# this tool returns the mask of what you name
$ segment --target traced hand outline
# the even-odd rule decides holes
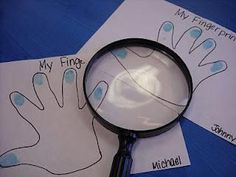
[[[157,39],[156,37],[157,42],[161,43],[173,50],[183,59],[185,63],[188,67],[192,76],[193,82],[193,91],[195,91],[203,82],[211,77],[221,73],[225,71],[228,67],[228,66],[225,60],[206,61],[209,55],[216,49],[217,45],[216,41],[214,39],[210,38],[205,39],[204,41],[197,45],[196,44],[201,36],[202,34],[202,29],[196,26],[192,26],[182,33],[180,37],[174,43],[174,33],[175,29],[173,23],[169,21],[164,21],[158,30]],[[142,50],[140,54],[139,51],[129,47],[130,48],[125,48],[126,53],[130,51],[137,55],[139,57],[145,59],[149,58],[153,54],[154,50],[148,50],[145,55]],[[121,58],[125,55],[125,51],[124,51],[117,55],[117,57]],[[190,67],[195,66],[197,67]]]
[[[214,39],[210,38],[205,39],[204,41],[197,45],[196,44],[203,32],[202,29],[196,26],[192,26],[183,33],[175,44],[174,39],[174,30],[175,32],[174,24],[170,21],[163,22],[158,31],[157,40],[159,42],[176,51],[183,59],[187,66],[197,66],[193,70],[192,67],[188,67],[192,76],[193,80],[193,92],[206,80],[213,76],[223,72],[228,68],[226,61],[222,60],[209,61],[209,62],[206,61],[208,56],[216,49],[217,45],[216,41]],[[200,77],[198,73],[202,73]]]
[[[60,102],[51,88],[49,80],[46,74],[41,72],[38,72],[33,75],[32,80],[33,89],[39,103],[39,105],[31,101],[28,97],[17,91],[11,92],[9,96],[11,103],[21,118],[29,124],[37,134],[37,140],[31,144],[11,149],[5,152],[0,155],[0,168],[6,168],[24,165],[36,167],[45,170],[54,175],[68,175],[91,167],[99,162],[102,158],[102,153],[99,144],[97,135],[94,126],[94,119],[91,115],[91,119],[87,119],[88,113],[86,103],[81,103],[78,92],[78,72],[73,68],[68,68],[63,72],[61,91],[61,100]],[[97,104],[96,108],[99,108],[108,90],[108,84],[104,81],[99,81],[94,87],[88,99],[96,99]],[[76,141],[70,138],[74,137],[75,133],[80,132],[76,129],[80,129],[83,133],[78,136],[83,139],[76,138]],[[87,137],[88,144],[79,143],[80,149],[74,146]],[[93,150],[93,153],[88,153],[86,146]],[[78,113],[78,115],[73,115],[67,114],[72,111]],[[78,159],[78,157],[82,156],[86,154],[86,159]],[[63,141],[58,141],[58,137],[63,138]],[[55,120],[57,124],[52,124]],[[48,126],[53,128],[49,130]],[[68,121],[69,117],[72,121]],[[79,115],[81,119],[79,120]]]
[[[192,76],[193,82],[193,91],[195,92],[198,87],[206,80],[213,76],[223,72],[228,68],[226,61],[223,60],[207,61],[208,56],[216,49],[216,42],[213,38],[208,38],[198,44],[199,39],[202,34],[202,29],[196,26],[192,26],[181,34],[176,43],[174,41],[174,24],[169,21],[165,21],[159,28],[156,40],[161,43],[170,48],[176,51],[181,57],[184,61],[188,67]],[[147,89],[146,86],[149,84],[145,85],[139,84],[134,75],[131,74],[127,69],[132,65],[128,63],[126,59],[127,55],[135,55],[137,59],[132,64],[136,64],[142,66],[146,62],[152,66],[152,56],[155,50],[143,50],[139,47],[125,47],[127,48],[122,48],[111,51],[111,53],[115,58],[121,67],[126,71],[130,78],[132,82],[146,92],[153,96],[155,100],[170,110],[175,111],[176,107],[182,107],[186,105],[178,104],[171,99],[167,97],[161,97],[157,94]]]

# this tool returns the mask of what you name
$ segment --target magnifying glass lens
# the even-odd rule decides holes
[[[85,93],[88,97],[92,108],[96,111],[98,115],[111,124],[124,129],[139,131],[145,131],[160,128],[176,119],[184,110],[186,107],[190,97],[189,85],[185,75],[173,57],[162,51],[144,46],[137,46],[121,46],[113,49],[106,52],[97,59],[93,63],[89,68],[86,74],[85,87]],[[102,102],[101,103],[98,108],[98,102]],[[97,84],[102,82],[102,84]]]
[[[117,41],[107,45],[96,53],[89,62],[86,68],[83,81],[83,85],[85,96],[88,106],[96,119],[106,128],[118,134],[119,142],[119,149],[114,157],[109,177],[128,177],[132,166],[132,158],[131,153],[133,145],[137,138],[143,138],[155,136],[168,130],[175,125],[178,119],[184,112],[187,108],[190,102],[192,95],[192,80],[188,69],[180,57],[168,48],[156,42],[144,39],[139,39],[136,38]]]

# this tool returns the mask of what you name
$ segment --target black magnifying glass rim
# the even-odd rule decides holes
[[[174,126],[175,126],[184,113],[188,107],[190,103],[192,98],[193,88],[192,78],[190,73],[186,65],[183,61],[174,51],[163,45],[155,41],[147,40],[149,39],[137,38],[125,38],[127,39],[122,39],[111,43],[107,45],[101,49],[91,58],[86,67],[83,78],[83,88],[85,99],[87,103],[88,107],[96,120],[106,128],[111,131],[117,134],[121,134],[126,135],[128,136],[132,134],[136,136],[138,138],[145,138],[155,136],[167,131]],[[132,130],[119,127],[109,122],[102,117],[97,112],[92,106],[89,100],[89,94],[86,93],[86,82],[87,76],[91,68],[96,61],[102,56],[107,53],[112,51],[112,50],[124,47],[132,47],[130,46],[143,47],[144,47],[152,49],[162,53],[178,65],[179,69],[181,70],[184,75],[188,85],[189,93],[189,98],[185,107],[183,111],[172,121],[161,127],[156,128],[152,129],[142,130]]]

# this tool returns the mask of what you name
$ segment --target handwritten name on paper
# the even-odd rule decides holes
[[[59,63],[60,61],[60,66],[64,68],[65,67],[74,67],[78,69],[80,69],[83,64],[85,64],[85,62],[81,59],[77,57],[69,57],[71,58],[64,56],[62,57],[60,57]],[[39,71],[46,71],[51,72],[53,67],[53,61],[49,61],[45,59],[39,61]],[[57,61],[58,63],[58,60]]]
[[[201,27],[207,31],[211,31],[217,34],[217,36],[222,37],[223,37],[234,42],[236,41],[236,37],[232,32],[228,32],[221,27],[198,16],[190,16],[186,11],[179,8],[175,13],[174,15],[179,17],[183,20],[189,19],[195,25],[197,25]]]
[[[159,160],[155,162],[152,162],[152,166],[154,170],[163,169],[177,166],[181,165],[182,161],[181,163],[181,159],[180,156],[178,156],[173,158],[167,159]]]
[[[216,124],[214,124],[211,128],[212,131],[221,136],[224,138],[225,138],[231,141],[232,142],[236,140],[236,137],[229,133],[228,133],[224,130],[223,129],[220,125]]]

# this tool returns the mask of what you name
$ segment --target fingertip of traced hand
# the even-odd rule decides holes
[[[173,28],[174,27],[172,23],[170,22],[165,22],[162,27],[162,29],[166,32],[170,32]]]
[[[0,166],[2,167],[6,167],[13,166],[19,164],[19,160],[15,154],[14,153],[11,153],[4,155],[1,157],[0,158]]]
[[[216,45],[216,42],[212,39],[208,39],[204,41],[203,44],[203,48],[206,50],[212,48]]]
[[[124,48],[119,48],[121,49],[116,49],[111,52],[117,57],[121,59],[125,59],[127,55],[127,50]]]
[[[17,92],[16,92],[12,94],[11,95],[11,99],[16,106],[21,106],[25,103],[25,99],[23,95],[22,95]]]
[[[95,90],[93,95],[96,100],[101,100],[103,93],[103,88],[100,86],[98,86]]]
[[[65,82],[69,84],[74,82],[75,78],[75,71],[73,69],[69,69],[65,71],[65,73],[64,78]]]
[[[213,63],[210,69],[212,73],[213,72],[214,73],[219,71],[223,69],[225,67],[225,63],[222,61],[217,62]]]
[[[200,28],[196,27],[192,28],[190,31],[190,36],[195,39],[196,39],[201,35],[202,31]]]
[[[41,73],[36,73],[33,78],[34,84],[39,85],[39,86],[43,84],[44,82],[44,75]]]
[[[108,88],[108,84],[104,81],[100,81],[97,85],[93,93],[93,95],[92,95],[95,100],[98,101],[102,100],[102,99],[105,95]]]
[[[94,109],[97,109],[100,105],[103,100],[103,99],[106,95],[108,87],[108,84],[104,81],[100,81],[96,86],[89,98],[91,104]]]

